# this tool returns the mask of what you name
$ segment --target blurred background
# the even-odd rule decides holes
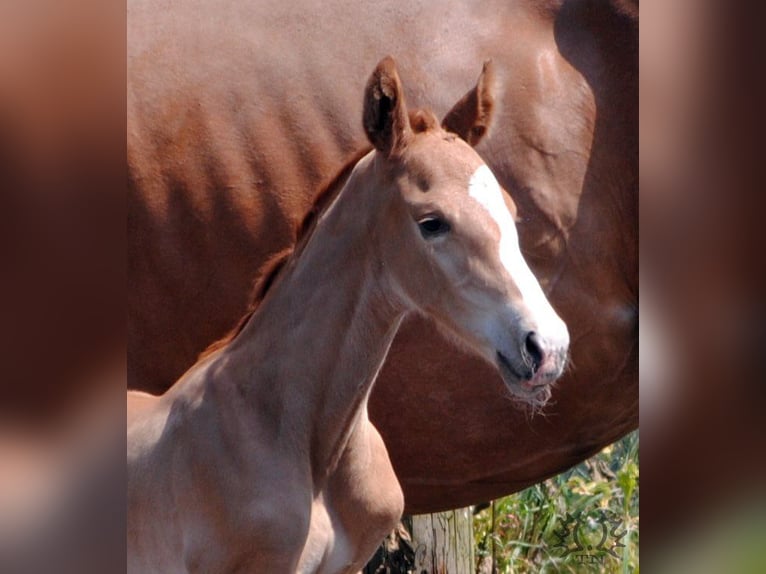
[[[766,405],[766,387],[758,364],[763,357],[764,329],[762,204],[763,58],[763,6],[757,3],[677,0],[673,2],[644,1],[640,34],[640,146],[641,320],[640,335],[642,470],[642,559],[650,572],[760,572],[766,566],[762,541],[766,536],[764,473],[766,446],[763,410]]]
[[[85,0],[11,0],[0,3],[0,366],[0,573],[117,573],[125,569],[125,392],[125,191],[126,187],[125,86],[125,4]]]
[[[125,216],[125,4],[88,0],[11,0],[0,3],[0,374],[0,572],[122,572],[124,563]],[[764,338],[763,154],[764,55],[762,4],[705,0],[644,1],[640,30],[641,298],[641,526],[644,567],[653,572],[764,572],[766,528],[766,415],[766,382],[760,368]],[[534,548],[512,547],[488,534],[492,524],[533,545],[545,518],[563,500],[573,503],[593,496],[627,517],[626,563],[637,563],[634,501],[638,494],[637,433],[577,468],[512,498],[498,500],[475,517],[478,548],[520,571],[534,571]],[[608,479],[607,491],[597,485],[597,474]],[[543,494],[553,507],[540,509]]]

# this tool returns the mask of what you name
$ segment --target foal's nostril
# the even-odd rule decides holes
[[[532,370],[536,372],[542,363],[544,358],[544,351],[542,346],[542,342],[539,336],[536,332],[532,331],[527,334],[525,341],[525,356],[529,359]]]

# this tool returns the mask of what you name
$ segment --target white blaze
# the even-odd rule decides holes
[[[469,195],[485,208],[498,225],[501,235],[499,247],[499,256],[502,263],[517,286],[526,305],[536,320],[538,333],[553,346],[567,346],[569,338],[566,327],[550,305],[537,280],[529,268],[520,251],[518,234],[512,217],[503,199],[501,188],[488,166],[482,165],[474,173],[469,182]]]

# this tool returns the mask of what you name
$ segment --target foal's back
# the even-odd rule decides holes
[[[157,397],[140,391],[129,391],[127,394],[127,425],[130,427],[134,420],[156,405],[157,401]]]

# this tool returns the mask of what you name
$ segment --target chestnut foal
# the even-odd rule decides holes
[[[562,374],[569,341],[566,327],[552,309],[520,253],[514,221],[493,175],[469,144],[441,128],[430,112],[408,114],[395,64],[388,57],[379,63],[365,89],[363,126],[374,149],[342,172],[311,228],[261,288],[264,297],[227,342],[205,355],[163,396],[128,393],[128,564],[130,572],[263,572],[357,572],[400,517],[404,499],[381,437],[368,419],[367,403],[373,383],[405,314],[418,311],[495,366],[508,386],[534,391]],[[463,120],[486,126],[492,107]]]

